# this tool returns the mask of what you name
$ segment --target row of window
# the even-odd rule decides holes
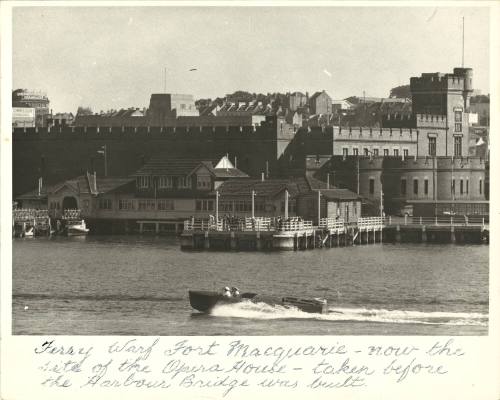
[[[464,194],[469,194],[469,181],[467,178],[465,181],[465,187],[464,184],[464,180],[460,178],[459,183],[459,194],[463,195]],[[454,178],[451,182],[451,192],[452,194],[456,194],[456,181]],[[483,182],[481,178],[479,181],[479,194],[482,195],[483,193]]]
[[[170,199],[160,199],[156,200],[152,199],[120,199],[118,202],[118,209],[121,211],[133,211],[137,210],[144,211],[161,211],[174,210],[174,201]],[[113,210],[113,201],[110,199],[103,198],[99,200],[98,207],[102,210]]]
[[[465,194],[469,194],[469,179],[459,179],[459,192],[461,195]],[[401,181],[401,186],[400,191],[401,195],[407,195],[407,180],[403,178]],[[419,181],[416,177],[413,181],[413,194],[418,196],[419,192]],[[424,179],[424,195],[429,195],[429,183],[428,179]],[[369,186],[370,194],[374,194],[374,179],[370,179]],[[456,195],[456,189],[455,178],[451,182],[451,193]],[[479,181],[479,194],[481,195],[483,191],[483,183],[481,178]]]
[[[364,148],[362,153],[366,156],[379,156],[379,149],[377,148],[370,150],[368,148]],[[393,149],[393,151],[392,155],[398,157],[399,157],[400,153],[400,150],[396,148],[397,149]],[[388,148],[384,148],[383,151],[383,156],[388,156],[390,155],[390,151]],[[348,156],[349,154],[349,150],[346,146],[343,149],[343,156]],[[359,155],[359,150],[358,148],[354,148],[352,149],[353,153],[352,155],[357,156]],[[403,153],[404,157],[408,157],[409,155],[409,150],[407,149],[403,149]]]
[[[431,156],[436,156],[437,152],[437,138],[435,137],[429,137],[428,140],[428,154]],[[462,137],[460,136],[455,136],[454,139],[454,156],[457,157],[461,157],[462,155]]]
[[[159,176],[156,181],[156,185],[158,189],[171,189],[175,187],[179,189],[192,189],[192,178],[189,176],[174,177],[172,176]],[[146,189],[154,185],[152,181],[150,176],[139,176],[136,180],[136,184],[139,189]],[[198,176],[197,179],[197,188],[202,189],[211,189],[211,180],[210,176]]]
[[[418,196],[419,192],[419,180],[415,178],[414,180],[413,178],[413,194]],[[406,195],[407,193],[407,180],[405,179],[401,179],[401,195]],[[428,179],[424,179],[424,187],[423,191],[424,195],[428,195],[429,193],[429,181]]]

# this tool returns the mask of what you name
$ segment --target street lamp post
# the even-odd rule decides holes
[[[215,207],[215,211],[216,227],[218,226],[219,212],[219,195],[220,195],[218,191],[216,191]]]
[[[103,154],[104,160],[104,176],[107,177],[107,146],[105,145],[104,144],[101,148],[101,150],[98,150],[99,155],[100,154]]]
[[[251,211],[252,215],[252,219],[256,218],[255,217],[255,194],[256,194],[254,190],[253,189],[251,193],[252,199],[252,209]]]
[[[321,193],[319,189],[318,190],[318,227],[320,223],[321,211]]]
[[[285,215],[285,220],[288,220],[288,208],[289,194],[287,189],[285,189],[285,211],[284,209]]]

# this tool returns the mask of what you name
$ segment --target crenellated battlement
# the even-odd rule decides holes
[[[410,87],[412,93],[417,92],[446,91],[453,90],[457,90],[461,91],[465,90],[465,77],[463,76],[452,74],[430,73],[425,73],[418,77],[410,77]]]
[[[338,156],[308,156],[306,159],[306,166],[311,170],[317,169],[329,163],[333,166],[348,165],[355,165],[356,170],[359,162],[359,171],[365,171],[382,169],[389,170],[395,169],[422,170],[431,170],[435,169],[442,170],[451,170],[453,165],[453,169],[458,175],[461,169],[471,170],[470,169],[484,170],[485,166],[485,159],[477,157],[441,157],[419,156],[398,157],[394,156],[345,156]]]
[[[420,127],[435,128],[447,128],[447,115],[425,114],[417,114],[416,119],[417,127],[422,128]]]
[[[180,140],[184,139],[188,140],[192,139],[203,140],[227,139],[236,140],[240,139],[247,140],[252,138],[259,139],[276,139],[276,133],[277,129],[275,125],[268,124],[260,126],[250,126],[246,125],[240,126],[169,126],[161,127],[157,126],[129,127],[124,126],[118,127],[83,126],[71,127],[57,127],[49,128],[45,127],[29,128],[13,128],[12,133],[13,140],[47,140],[74,139],[91,140],[137,138],[148,139],[173,139]]]
[[[354,139],[372,141],[392,141],[396,142],[405,141],[417,141],[418,131],[419,130],[411,128],[378,128],[356,127],[338,127],[333,127],[334,140],[352,140]]]

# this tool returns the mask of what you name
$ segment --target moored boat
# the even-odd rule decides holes
[[[304,312],[326,314],[327,312],[327,300],[318,298],[310,299],[289,296],[287,297],[270,296],[260,295],[253,293],[242,293],[236,296],[226,297],[221,293],[214,291],[205,291],[189,290],[189,298],[192,308],[202,312],[209,313],[213,310],[216,305],[237,303],[247,301],[258,303],[260,302],[272,305],[277,305],[291,308],[294,307]]]
[[[86,226],[85,222],[82,218],[82,220],[68,220],[66,223],[66,234],[69,236],[84,235],[88,234],[89,230]]]

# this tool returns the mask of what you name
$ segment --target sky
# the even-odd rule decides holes
[[[297,91],[313,93],[325,89],[334,100],[356,95],[387,97],[392,87],[409,83],[410,77],[426,72],[450,72],[462,63],[462,17],[465,17],[465,66],[474,68],[474,87],[484,94],[489,93],[489,9],[485,7],[193,7],[44,7],[16,7],[13,11],[13,88],[28,88],[46,92],[54,112],[75,112],[78,106],[89,106],[95,111],[133,107],[147,107],[152,93],[176,93],[189,93],[198,98],[217,98],[238,90],[263,93]]]

